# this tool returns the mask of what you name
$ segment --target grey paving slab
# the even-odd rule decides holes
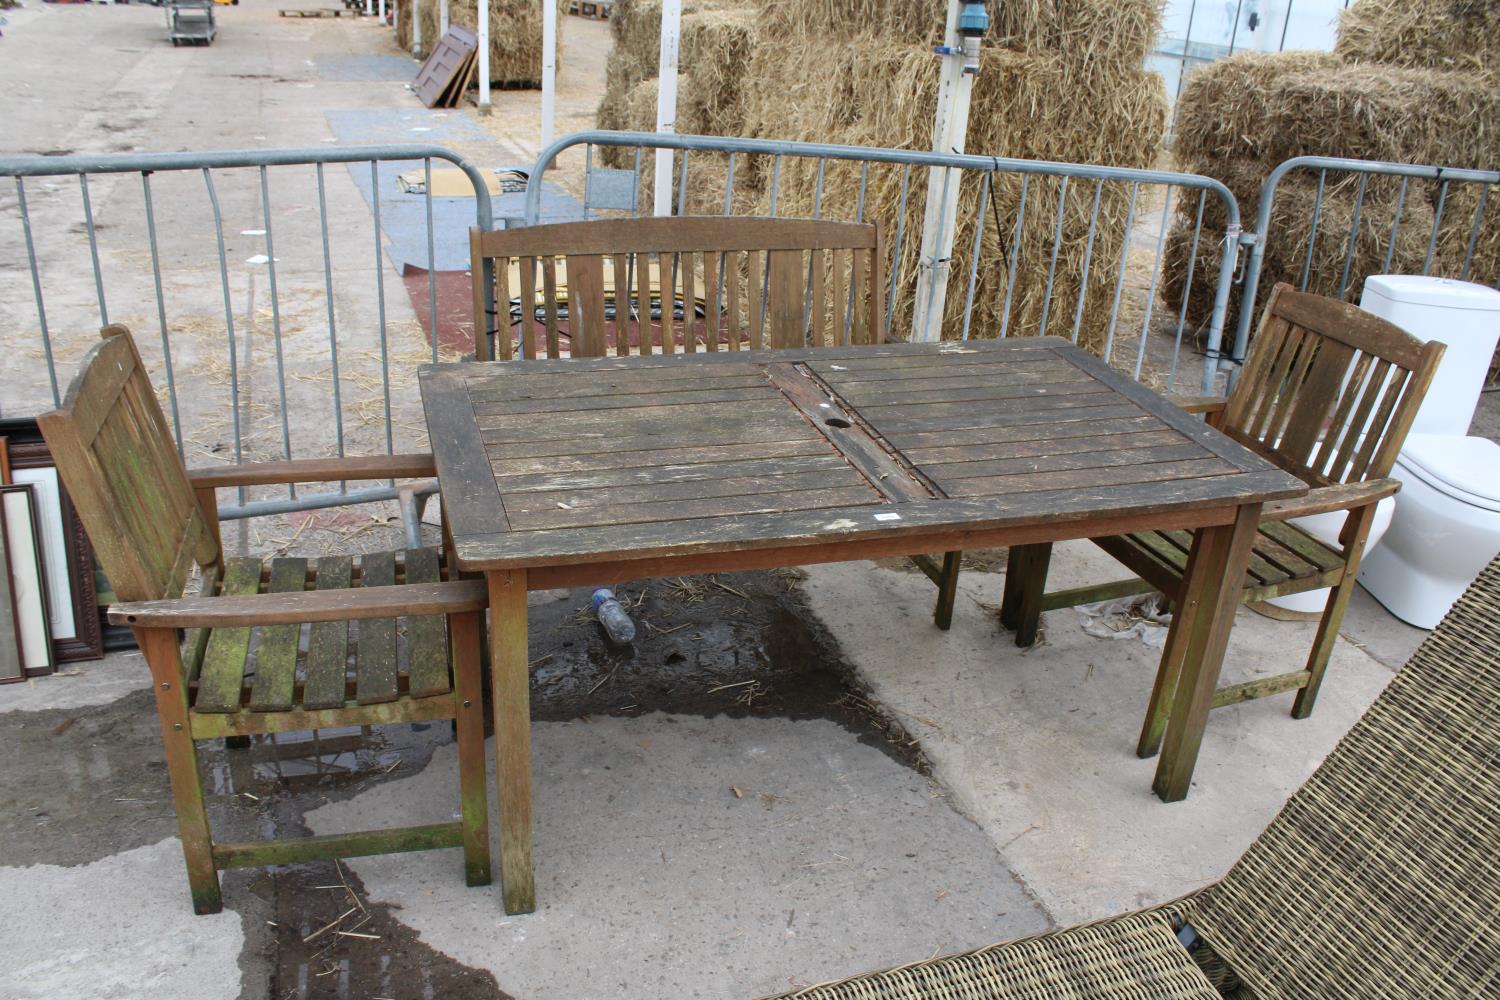
[[[1045,929],[1049,924],[979,828],[955,812],[939,787],[830,722],[653,715],[537,725],[534,729],[538,911],[510,918],[502,912],[498,887],[465,889],[456,851],[351,861],[372,900],[399,905],[400,918],[429,944],[467,965],[492,971],[504,993],[523,998],[747,997]],[[364,828],[398,810],[412,822],[441,821],[456,809],[452,748],[441,748],[424,772],[308,814],[315,833]]]
[[[965,573],[951,631],[944,633],[930,625],[933,588],[924,576],[857,564],[811,567],[804,587],[813,613],[828,627],[880,703],[916,735],[953,801],[984,828],[1023,882],[1061,924],[1096,918],[1175,898],[1223,874],[1390,680],[1393,671],[1349,643],[1338,642],[1315,713],[1308,721],[1291,719],[1291,693],[1216,710],[1210,718],[1191,793],[1183,803],[1164,804],[1149,790],[1156,761],[1137,759],[1134,749],[1159,654],[1137,639],[1098,639],[1083,633],[1076,609],[1046,613],[1044,642],[1024,652],[996,624],[1003,574]],[[1299,666],[1311,644],[1314,624],[1274,622],[1242,608],[1232,634],[1223,679],[1233,683]],[[1051,583],[1065,588],[1119,577],[1119,568],[1085,541],[1056,548]]]

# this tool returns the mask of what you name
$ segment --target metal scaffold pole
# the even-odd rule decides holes
[[[964,153],[973,81],[979,70],[979,43],[989,24],[983,0],[949,0],[943,45],[934,50],[943,60],[933,135],[933,152],[944,154]],[[912,341],[941,340],[941,327],[954,242],[961,175],[948,168],[932,167],[929,171],[913,320]]]

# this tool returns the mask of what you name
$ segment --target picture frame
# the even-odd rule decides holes
[[[20,673],[3,679],[10,682],[53,672],[57,663],[50,633],[51,625],[42,528],[39,518],[35,492],[32,486],[20,483],[0,486],[0,527],[6,559],[7,590]]]
[[[3,519],[0,519],[0,683],[15,683],[25,679],[21,642],[17,627],[17,618],[10,578],[10,564],[9,549],[3,525]]]
[[[94,555],[85,530],[59,478],[50,452],[33,418],[9,418],[0,421],[0,434],[5,437],[11,484],[29,485],[35,490],[43,556],[48,571],[50,635],[56,663],[101,659],[106,651],[103,614],[97,596]]]

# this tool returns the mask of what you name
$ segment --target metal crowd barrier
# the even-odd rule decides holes
[[[490,197],[481,171],[453,152],[430,144],[143,155],[0,157],[0,176],[12,178],[17,229],[0,237],[27,266],[0,270],[0,318],[14,330],[35,324],[38,365],[20,351],[7,358],[3,412],[34,412],[61,401],[58,346],[79,354],[111,318],[110,301],[155,309],[132,319],[158,377],[180,450],[196,421],[229,411],[222,449],[237,460],[393,449],[416,403],[412,391],[393,402],[392,371],[406,379],[417,361],[438,360],[440,241],[468,243],[455,219],[438,229],[430,183],[434,160],[461,168],[474,188],[473,224],[495,227]],[[565,136],[542,152],[528,179],[524,224],[541,219],[542,185],[563,156],[581,156],[585,216],[644,213],[643,185],[656,150],[671,151],[675,210],[734,215],[746,208],[860,221],[886,219],[890,254],[888,307],[911,295],[903,337],[944,317],[931,303],[940,284],[962,296],[960,337],[1057,332],[1077,338],[1085,321],[1106,330],[1103,353],[1118,368],[1176,389],[1184,342],[1201,335],[1204,365],[1189,391],[1214,391],[1245,355],[1268,246],[1280,249],[1273,229],[1278,185],[1298,171],[1316,185],[1300,271],[1300,285],[1345,298],[1366,274],[1391,267],[1410,205],[1432,204],[1421,270],[1496,284],[1489,196],[1500,172],[1309,157],[1281,163],[1262,186],[1255,231],[1242,235],[1236,199],[1220,181],[1198,175],[967,155],[731,138],[594,131]],[[427,182],[419,209],[408,203],[407,261],[426,268],[426,315],[433,342],[416,356],[393,358],[386,302],[392,235],[380,209],[398,163],[418,168]],[[954,258],[967,251],[960,277],[949,283],[950,259],[912,259],[921,238],[914,208],[930,183],[965,207]],[[390,483],[358,489],[240,498],[220,512],[226,520],[398,497]],[[330,225],[330,199],[353,199],[350,185],[328,185],[327,164],[345,165],[365,194],[370,222],[355,230]],[[1024,321],[1011,300],[1028,268],[1043,281],[1039,314]],[[1212,312],[1200,330],[1190,328],[1188,299],[1201,260],[1200,287],[1211,278]],[[190,332],[183,302],[217,300],[222,316]],[[1245,264],[1237,327],[1226,349],[1225,327],[1238,265]],[[1068,260],[1082,251],[1075,292],[1053,294]],[[1167,257],[1173,252],[1181,302],[1165,302]],[[1313,267],[1320,240],[1345,250],[1332,266]],[[1105,246],[1115,248],[1108,269],[1089,280]],[[1028,216],[1046,239],[1022,246]],[[1389,249],[1372,257],[1366,245],[1374,228]],[[1129,294],[1141,301],[1127,327],[1121,301]],[[1209,206],[1224,224],[1222,231],[1204,231]],[[26,369],[45,369],[45,382],[24,383]],[[257,248],[243,272],[230,258]],[[117,187],[138,177],[139,197]],[[1168,232],[1179,215],[1197,225]],[[256,308],[255,294],[263,287],[269,308]],[[10,207],[0,186],[0,215]],[[470,308],[466,280],[460,310]],[[842,170],[842,196],[831,180]]]
[[[351,436],[345,418],[357,411],[362,450],[393,450],[396,441],[386,280],[391,225],[381,223],[382,201],[398,164],[421,170],[426,182],[422,203],[425,244],[413,244],[414,211],[405,212],[408,257],[426,266],[431,361],[438,360],[438,266],[431,177],[434,160],[460,168],[474,187],[473,225],[493,227],[490,193],[478,168],[442,146],[410,144],[133,155],[0,157],[0,177],[11,177],[32,300],[29,319],[17,293],[0,297],[7,326],[34,323],[48,382],[40,391],[9,378],[0,406],[9,416],[61,403],[57,348],[60,334],[70,354],[81,354],[111,317],[108,287],[126,288],[112,304],[154,305],[154,317],[134,316],[138,340],[156,367],[179,451],[185,451],[184,402],[195,403],[189,421],[211,420],[223,413],[203,404],[205,393],[227,395],[233,458],[243,460],[252,434],[261,458],[274,449],[283,459],[344,452]],[[394,483],[353,490],[341,482],[337,493],[301,494],[292,486],[283,498],[240,500],[220,510],[226,520],[396,497]],[[330,226],[329,197],[351,199],[351,187],[328,185],[324,167],[346,164],[358,188],[366,181],[370,222],[358,230]],[[275,386],[264,386],[248,353],[268,310],[256,307],[255,292],[263,287],[268,303]],[[209,325],[203,316],[184,316],[185,299],[216,282],[223,318]],[[304,348],[327,335],[320,356],[289,357],[283,346],[291,339]],[[276,398],[269,414],[258,412],[244,396],[257,388]],[[144,221],[144,241],[122,245],[114,234]],[[180,354],[194,352],[197,370],[183,378]],[[139,178],[138,200],[117,189],[131,176]],[[256,248],[244,272],[230,259]],[[79,271],[92,271],[92,296],[83,291]],[[184,344],[190,321],[205,340]],[[345,399],[350,381],[364,389],[363,398]],[[20,269],[10,269],[0,279],[20,286]],[[253,228],[226,231],[226,215]],[[297,381],[296,399],[289,402],[289,379]]]
[[[529,177],[525,220],[529,224],[541,219],[543,183],[561,155],[583,147],[586,213],[642,214],[650,209],[640,191],[655,150],[674,151],[676,213],[741,215],[737,179],[749,172],[758,177],[759,214],[776,215],[787,194],[784,178],[795,161],[811,181],[811,217],[865,221],[868,214],[883,216],[891,248],[887,315],[892,316],[901,284],[915,283],[917,304],[938,300],[937,285],[946,283],[950,258],[920,260],[916,275],[900,267],[908,242],[922,239],[907,222],[912,197],[925,199],[928,184],[941,184],[942,195],[972,206],[957,224],[968,236],[954,248],[968,257],[960,336],[973,336],[977,287],[992,268],[1003,268],[1007,277],[988,314],[1000,317],[992,334],[1056,332],[1077,341],[1082,322],[1107,323],[1102,355],[1139,380],[1144,376],[1153,329],[1167,358],[1153,371],[1159,388],[1175,387],[1185,335],[1203,337],[1202,391],[1211,391],[1218,379],[1226,313],[1237,254],[1221,254],[1211,315],[1203,330],[1189,330],[1187,293],[1194,268],[1218,240],[1235,249],[1241,228],[1238,206],[1229,188],[1211,177],[1162,171],[880,148],[675,134],[587,131],[564,136],[542,151]],[[1188,242],[1184,295],[1164,321],[1154,313],[1177,198],[1188,197],[1198,224]],[[1014,275],[1026,271],[1046,274],[1038,321],[1021,330],[1013,322]],[[1131,254],[1139,249],[1150,253],[1143,306],[1139,327],[1122,324],[1122,296],[1138,275],[1126,273]],[[1053,296],[1062,243],[1083,252],[1076,294]],[[824,187],[836,163],[858,173],[857,197],[831,207]],[[1049,246],[1042,242],[1043,259],[1020,261],[1028,211],[1041,217],[1053,235]],[[1089,295],[1097,245],[1119,246],[1104,295]],[[892,330],[899,339],[915,335],[944,316],[913,307],[910,328]],[[867,193],[879,182],[899,195],[892,211],[872,211]],[[1127,206],[1121,231],[1109,233],[1099,205]],[[1215,198],[1224,232],[1203,232],[1204,208]],[[608,158],[624,167],[599,167],[595,150],[609,150]],[[1076,210],[1091,204],[1086,228]],[[807,185],[795,214],[806,214]],[[1065,241],[1065,212],[1075,220]],[[999,239],[986,240],[987,223]]]
[[[1236,365],[1245,358],[1269,246],[1296,252],[1280,261],[1282,268],[1273,278],[1293,281],[1299,288],[1346,300],[1369,274],[1417,272],[1500,286],[1500,212],[1486,213],[1492,190],[1500,181],[1500,171],[1311,156],[1287,159],[1273,169],[1260,189],[1254,235],[1244,237],[1249,249],[1231,356]],[[1291,246],[1276,242],[1277,198],[1288,181],[1312,185],[1307,234]],[[1314,263],[1322,251],[1331,267],[1317,268]],[[1327,224],[1331,215],[1339,220],[1337,227]],[[1404,233],[1411,245],[1401,244]]]

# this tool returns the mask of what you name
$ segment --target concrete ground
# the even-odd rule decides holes
[[[927,579],[895,565],[859,564],[642,583],[620,589],[641,629],[633,651],[607,646],[577,590],[531,595],[539,910],[506,918],[496,888],[465,889],[456,851],[226,873],[224,914],[191,915],[154,711],[139,654],[121,653],[0,691],[0,997],[191,998],[756,996],[881,965],[906,962],[1171,898],[1219,876],[1376,695],[1422,637],[1358,594],[1314,718],[1291,721],[1289,694],[1215,712],[1190,799],[1167,807],[1149,793],[1152,765],[1131,753],[1156,659],[1143,641],[1088,636],[1074,610],[1049,613],[1042,644],[1021,652],[995,622],[1003,561],[988,552],[964,576],[953,630],[933,629]],[[530,159],[535,149],[535,95],[497,92],[494,116],[424,112],[405,90],[390,33],[367,20],[281,20],[269,0],[220,9],[221,38],[209,49],[170,48],[157,8],[39,5],[8,12],[0,68],[8,99],[2,150],[99,152],[328,143],[407,134],[453,145],[485,166]],[[444,726],[402,726],[257,740],[247,751],[203,745],[211,819],[220,838],[294,836],[450,817],[457,807],[453,745]],[[222,460],[227,426],[216,261],[203,262],[204,216],[160,181],[168,323],[191,385],[189,461]],[[397,447],[422,445],[409,371],[429,349],[387,259],[340,258],[335,306],[350,386],[373,390],[373,275],[383,266],[394,352]],[[250,455],[275,455],[280,428],[263,394],[274,375],[261,241],[255,178],[223,187],[242,355],[262,396],[248,402]],[[315,208],[305,189],[273,195],[287,309],[282,318],[296,404],[328,393],[319,364]],[[61,369],[66,373],[97,325],[70,189],[29,185],[37,231],[68,233],[40,248]],[[0,316],[5,411],[37,409],[49,395],[35,345],[29,278],[9,192],[0,193]],[[94,188],[114,316],[156,329],[135,177]],[[258,522],[227,540],[253,552],[383,547],[396,541],[388,509],[377,507]],[[1225,673],[1236,681],[1301,660],[1312,626],[1240,612]],[[607,44],[602,26],[570,19],[561,130],[586,124]],[[336,238],[367,240],[371,207],[355,176],[329,171],[328,208]],[[1059,547],[1054,580],[1102,580],[1119,572],[1085,543]],[[350,404],[353,441],[381,446],[379,417]],[[308,452],[328,446],[328,427],[304,426]],[[1493,393],[1481,418],[1498,427]]]

